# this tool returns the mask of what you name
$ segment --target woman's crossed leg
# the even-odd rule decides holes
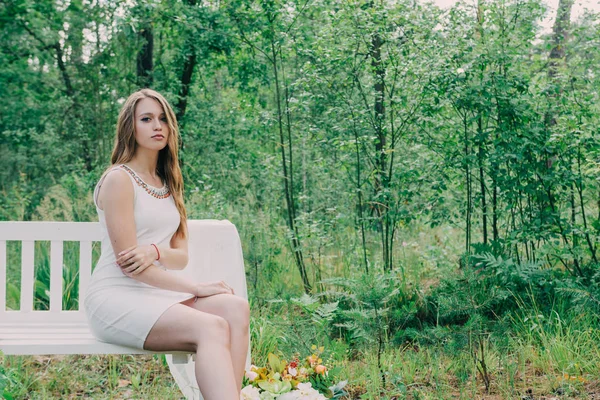
[[[162,314],[149,333],[144,345],[144,349],[156,351],[187,351],[196,353],[195,371],[198,384],[203,396],[207,400],[238,400],[240,391],[241,379],[239,384],[232,362],[232,346],[230,338],[230,323],[223,317],[196,309],[187,305],[175,304]]]
[[[191,299],[183,303],[199,311],[215,315],[225,319],[229,325],[231,357],[238,394],[240,392],[244,374],[249,342],[249,317],[250,313],[248,301],[241,297],[229,294],[219,294],[214,296],[196,298],[198,300]]]

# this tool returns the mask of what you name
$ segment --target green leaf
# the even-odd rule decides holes
[[[268,358],[268,360],[270,368],[273,372],[277,372],[279,373],[283,372],[285,365],[279,358],[279,357],[272,353],[269,353]]]

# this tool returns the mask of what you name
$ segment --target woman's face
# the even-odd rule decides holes
[[[170,133],[167,118],[162,107],[159,102],[152,98],[144,98],[138,101],[135,111],[135,137],[138,145],[145,148],[159,151],[166,147],[168,138]]]

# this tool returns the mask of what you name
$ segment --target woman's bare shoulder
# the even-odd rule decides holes
[[[107,171],[104,175],[104,179],[102,183],[103,186],[107,185],[126,186],[131,186],[131,182],[127,172],[120,168],[114,168]]]
[[[131,180],[126,171],[116,168],[107,172],[104,177],[98,193],[98,202],[100,206],[107,200],[114,202],[129,201],[134,198],[134,189]]]

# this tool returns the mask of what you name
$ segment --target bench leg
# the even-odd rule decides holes
[[[166,358],[170,371],[181,391],[187,400],[203,400],[203,398],[197,384],[195,376],[195,355],[183,354],[180,353],[176,354],[166,354]],[[251,363],[251,352],[249,346],[246,363],[246,369],[249,370]]]
[[[171,355],[173,364],[187,364],[189,360],[190,355],[188,354],[180,353],[176,353]]]
[[[193,358],[186,354],[167,354],[166,358],[169,368],[174,379],[183,394],[187,400],[203,400],[203,398],[198,387],[195,376],[195,364]]]

